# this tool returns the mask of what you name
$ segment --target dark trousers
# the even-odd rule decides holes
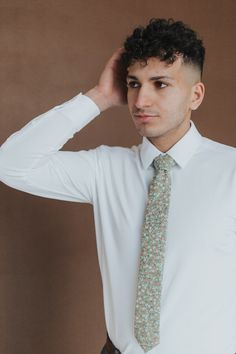
[[[121,354],[121,353],[114,345],[110,339],[108,335],[108,332],[107,334],[107,339],[105,344],[100,354]]]

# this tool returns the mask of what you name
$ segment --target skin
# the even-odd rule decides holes
[[[180,55],[173,64],[168,64],[160,60],[156,57],[149,58],[146,66],[137,61],[132,65],[128,67],[127,71],[122,68],[119,61],[120,56],[124,48],[120,48],[116,50],[108,61],[100,77],[97,85],[86,93],[98,106],[101,112],[111,107],[124,105],[128,104],[128,108],[136,129],[141,136],[146,136],[161,152],[166,152],[187,132],[190,127],[191,112],[199,107],[203,99],[205,91],[204,84],[201,82],[199,69],[192,65],[183,63],[182,57]],[[137,118],[136,114],[156,115],[150,121],[144,122]],[[166,78],[151,80],[151,77],[169,76]]]
[[[128,88],[128,92],[127,97],[129,110],[136,128],[140,135],[145,136],[160,150],[164,152],[168,151],[181,137],[183,137],[190,127],[191,112],[199,107],[204,95],[204,86],[200,79],[198,69],[191,65],[183,63],[181,56],[174,63],[169,65],[158,58],[150,58],[147,65],[143,66],[138,62],[128,68],[127,84]],[[142,122],[136,115],[138,114],[155,115],[148,122]],[[164,77],[159,79],[150,79],[153,77]]]

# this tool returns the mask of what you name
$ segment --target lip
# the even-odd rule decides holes
[[[158,116],[139,115],[135,115],[136,119],[141,122],[147,122],[156,117]]]

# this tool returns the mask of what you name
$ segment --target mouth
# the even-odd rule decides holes
[[[158,116],[154,115],[134,115],[134,116],[138,122],[148,122],[155,118],[156,117]]]

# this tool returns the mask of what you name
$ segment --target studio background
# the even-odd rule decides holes
[[[199,33],[206,47],[206,60],[203,78],[206,88],[206,93],[202,106],[191,116],[201,134],[219,142],[236,147],[235,86],[235,40],[236,36],[235,25],[236,0],[212,1],[200,0],[196,2],[184,0],[147,1],[137,0],[100,0],[46,0],[0,0],[0,145],[12,134],[38,115],[68,100],[80,92],[84,93],[95,85],[105,64],[114,51],[122,45],[127,35],[138,25],[146,25],[151,17],[172,17],[188,24]],[[0,182],[0,354],[99,354],[106,338],[106,332],[103,309],[102,285],[98,264],[92,206],[37,197],[12,189]],[[94,120],[64,145],[63,150],[76,150],[93,148],[101,144],[125,146],[130,147],[141,142],[141,138],[136,131],[127,107],[109,109]]]

